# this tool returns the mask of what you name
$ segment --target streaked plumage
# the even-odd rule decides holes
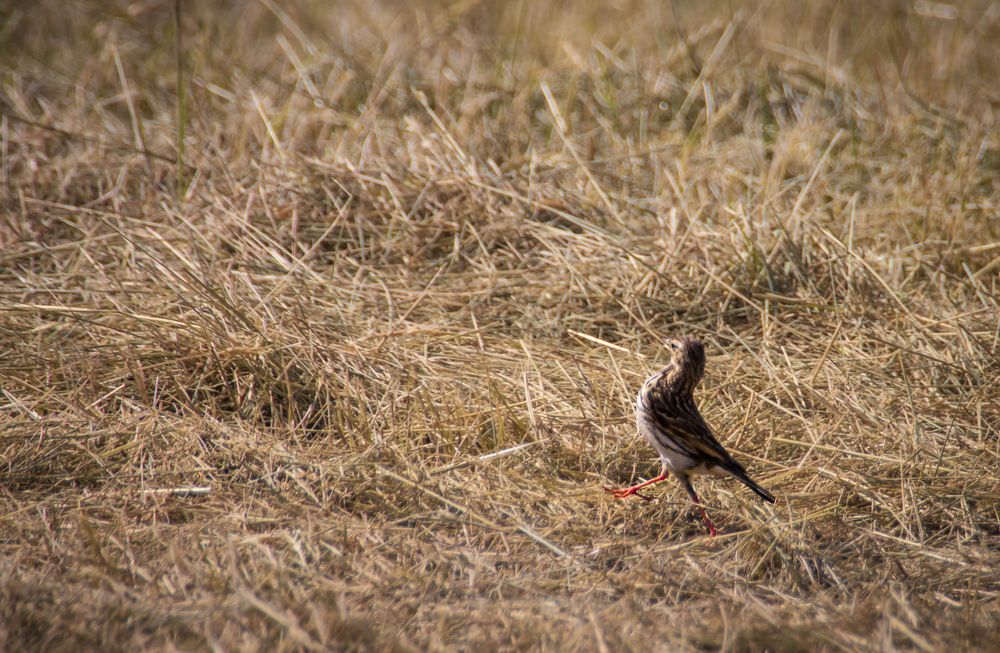
[[[674,474],[700,510],[711,535],[716,533],[714,526],[701,505],[690,480],[691,474],[710,473],[722,476],[732,476],[745,484],[764,500],[773,503],[776,498],[750,478],[742,465],[734,459],[717,440],[699,412],[692,393],[704,374],[705,356],[703,345],[695,338],[684,337],[668,341],[672,356],[671,363],[647,379],[638,393],[636,400],[636,417],[638,430],[657,451],[662,461],[661,476],[629,488],[609,491],[619,498],[635,495],[649,499],[637,491],[641,488],[666,479],[669,472]]]

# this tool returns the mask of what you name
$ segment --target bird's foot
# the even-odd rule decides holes
[[[607,487],[603,488],[608,492],[612,494],[617,498],[622,499],[634,495],[648,501],[652,500],[652,497],[639,493],[638,490],[662,481],[668,477],[665,469],[659,476],[639,484],[623,489],[616,489]]]
[[[646,501],[651,501],[653,498],[638,491],[638,487],[631,487],[622,489],[618,489],[607,487],[603,489],[618,499],[624,499],[630,496],[636,496]]]
[[[708,517],[707,512],[703,507],[699,506],[703,520],[708,529],[709,535],[712,538],[716,537],[717,531],[712,520]]]

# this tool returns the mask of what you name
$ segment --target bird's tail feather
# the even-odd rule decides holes
[[[746,485],[763,500],[773,504],[776,500],[774,496],[751,479],[744,469],[737,462],[735,465],[731,465],[725,470],[731,475]]]
[[[738,478],[760,497],[765,501],[773,504],[776,500],[774,496],[747,476],[743,476]]]

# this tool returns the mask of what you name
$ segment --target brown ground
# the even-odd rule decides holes
[[[181,21],[185,95],[178,95],[173,2],[6,2],[0,10],[0,515],[0,649],[156,650],[989,651],[1000,638],[1000,325],[1000,11],[993,2],[771,2],[760,5],[635,2],[183,2]],[[779,501],[770,508],[732,480],[700,479],[697,485],[722,533],[710,541],[675,482],[661,484],[652,502],[615,502],[601,490],[655,474],[654,453],[634,432],[631,403],[636,387],[667,358],[660,337],[684,332],[704,339],[710,358],[699,400],[720,438]]]

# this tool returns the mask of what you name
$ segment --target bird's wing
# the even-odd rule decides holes
[[[731,456],[718,441],[703,419],[699,415],[697,419],[683,418],[674,418],[675,429],[687,436],[688,445],[696,450],[706,459],[717,464],[722,464],[731,460]]]
[[[732,459],[730,455],[718,441],[694,405],[693,401],[674,406],[669,402],[653,402],[652,411],[655,422],[674,439],[677,446],[696,463],[705,463],[711,465],[727,465]]]

